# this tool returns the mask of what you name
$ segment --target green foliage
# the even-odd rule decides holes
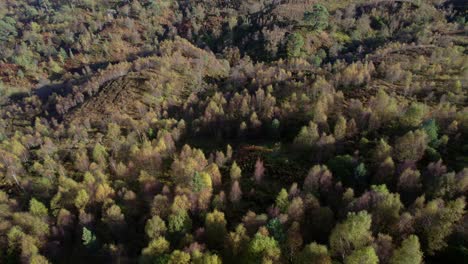
[[[8,231],[7,235],[8,245],[8,253],[11,255],[13,255],[18,249],[20,245],[21,240],[25,235],[23,231],[20,227],[16,226],[14,226]]]
[[[427,135],[423,130],[416,130],[415,132],[411,131],[396,140],[395,147],[395,158],[401,161],[417,161],[421,159],[427,147],[428,140]]]
[[[400,195],[390,193],[385,185],[381,185],[377,186],[370,186],[373,193],[378,200],[374,204],[372,210],[373,223],[374,223],[376,227],[375,229],[379,230],[383,233],[385,232],[389,232],[395,224],[396,225],[400,218],[400,212],[404,207],[400,200]]]
[[[36,254],[31,257],[30,262],[32,264],[46,264],[50,263],[44,256],[37,254]]]
[[[373,156],[374,162],[379,163],[383,161],[387,158],[391,156],[392,152],[392,148],[384,139],[380,139],[378,142],[376,147],[374,151],[373,152]]]
[[[460,198],[449,202],[444,206],[443,201],[439,199],[431,201],[419,213],[420,227],[419,236],[429,255],[433,255],[437,251],[441,250],[447,246],[446,239],[453,231],[454,226],[461,218],[464,215],[466,203],[464,198]],[[432,220],[429,225],[424,219],[428,218]]]
[[[105,164],[108,156],[108,154],[105,147],[99,143],[97,143],[94,147],[92,154],[93,160],[101,164]]]
[[[150,140],[151,139],[155,138],[155,133],[153,129],[154,128],[149,128],[148,132],[148,136]]]
[[[275,118],[272,122],[270,126],[270,132],[272,137],[274,138],[278,138],[280,135],[280,122],[279,120]]]
[[[140,258],[140,262],[143,263],[167,263],[169,256],[165,254],[169,251],[170,245],[168,241],[163,237],[158,237],[152,240],[151,240],[147,247],[142,250],[142,253]]]
[[[301,56],[302,52],[302,48],[303,48],[305,44],[304,39],[302,35],[298,33],[293,33],[288,36],[286,44],[286,49],[287,57],[290,58],[296,58]]]
[[[87,247],[89,248],[94,246],[96,242],[96,237],[93,232],[85,227],[83,227],[82,234],[82,244]]]
[[[56,62],[53,60],[49,60],[49,68],[50,72],[54,73],[55,74],[59,74],[63,72],[63,68]]]
[[[403,116],[400,119],[401,124],[405,127],[418,127],[421,123],[427,112],[427,106],[421,103],[412,103],[405,112]]]
[[[360,163],[355,169],[354,171],[354,175],[355,179],[359,182],[363,182],[365,179],[367,174],[367,170],[365,165],[364,163]]]
[[[211,189],[212,187],[212,181],[210,176],[208,173],[204,172],[198,173],[200,172],[195,172],[193,177],[192,180],[192,188],[194,192],[199,192],[205,189]]]
[[[193,263],[196,264],[222,264],[221,258],[214,254],[204,253],[206,254],[203,254],[199,257],[193,260]]]
[[[276,198],[276,205],[280,210],[280,211],[284,213],[287,211],[289,204],[289,200],[287,191],[283,188],[280,192]]]
[[[28,71],[34,72],[36,70],[37,62],[34,57],[35,57],[35,55],[28,45],[24,44],[26,43],[22,43],[20,47],[19,51],[17,55],[13,57],[13,61],[14,63],[19,65],[20,66],[24,69]]]
[[[295,139],[294,142],[297,146],[302,148],[307,147],[312,147],[319,137],[318,129],[317,125],[313,122],[311,121],[308,126],[306,126],[302,127],[299,133]]]
[[[349,213],[345,221],[336,225],[332,232],[330,236],[330,245],[332,254],[338,256],[343,257],[347,256],[351,254],[353,250],[358,250],[363,248],[369,244],[372,238],[370,230],[371,224],[371,215],[364,211],[357,213]]]
[[[429,119],[422,124],[422,129],[424,130],[428,137],[428,139],[430,146],[435,147],[437,146],[438,133],[439,129],[434,119]]]
[[[206,232],[208,245],[212,248],[216,248],[220,247],[224,242],[225,237],[227,233],[226,226],[227,222],[223,213],[219,211],[215,210],[211,213],[207,214],[205,221],[205,230]]]
[[[399,248],[395,250],[390,261],[391,264],[418,264],[422,263],[423,257],[423,253],[421,252],[419,240],[417,236],[411,235],[403,241]]]
[[[243,256],[247,248],[247,247],[249,240],[249,236],[247,235],[247,231],[245,227],[241,224],[239,224],[235,229],[235,231],[231,232],[227,235],[225,246],[225,249],[227,254],[231,259],[234,258],[238,257]]]
[[[379,263],[379,260],[375,252],[374,248],[369,246],[364,248],[353,251],[347,258],[346,256],[344,263],[347,264],[364,264],[362,263],[369,264],[375,264]]]
[[[340,140],[341,140],[345,137],[346,133],[347,127],[346,119],[342,116],[340,115],[335,125],[334,130],[334,135],[335,139]]]
[[[157,214],[147,221],[147,222],[145,226],[145,232],[147,236],[151,239],[155,239],[161,236],[166,232],[167,228],[165,223]]]
[[[167,263],[168,264],[189,264],[190,262],[191,257],[190,256],[188,253],[177,250],[176,250],[172,252]]]
[[[171,214],[168,219],[168,231],[174,233],[181,233],[186,232],[191,228],[192,224],[192,222],[189,216],[186,211],[182,211]]]
[[[16,22],[12,17],[7,16],[2,19],[0,19],[0,41],[9,41],[11,40],[18,35],[18,33],[15,26]]]
[[[235,161],[234,161],[231,167],[230,172],[230,176],[233,182],[234,181],[239,180],[241,177],[242,171]]]
[[[466,198],[468,183],[466,164],[468,120],[466,105],[466,50],[463,32],[465,22],[460,7],[455,3],[448,16],[447,6],[430,0],[399,4],[335,1],[285,1],[184,1],[180,0],[110,1],[0,0],[0,258],[0,263],[57,263],[72,258],[74,262],[95,261],[157,263],[233,264],[240,263],[382,263],[463,262],[466,251]],[[73,249],[77,230],[79,246]],[[60,251],[53,248],[60,241]]]
[[[425,152],[428,159],[429,160],[433,162],[437,162],[437,161],[441,160],[442,156],[438,152],[437,150],[431,147],[427,147],[426,152]]]
[[[306,11],[304,14],[304,21],[307,26],[314,30],[322,30],[328,27],[329,19],[329,13],[326,7],[320,4],[317,4],[313,6],[313,10],[311,11]]]
[[[310,263],[315,264],[331,264],[332,262],[331,258],[328,251],[327,247],[324,245],[316,244],[318,243],[314,242],[310,244],[305,246],[303,250],[294,262],[294,263],[299,264],[306,264]]]
[[[248,255],[246,263],[252,264],[263,263],[274,263],[279,260],[281,252],[277,241],[273,238],[260,233],[257,233],[254,238],[250,242],[248,248]]]
[[[85,207],[88,203],[90,198],[86,190],[82,189],[80,190],[79,190],[76,197],[74,201],[75,206],[79,209],[81,209]]]
[[[279,243],[283,243],[285,240],[286,236],[283,229],[283,225],[282,224],[278,218],[273,218],[275,219],[272,219],[268,222],[267,227],[268,230],[275,240],[279,242]]]
[[[38,201],[34,198],[33,198],[30,200],[30,204],[29,209],[30,213],[38,217],[47,217],[48,215],[48,209],[42,203]]]

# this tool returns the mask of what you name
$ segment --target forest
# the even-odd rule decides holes
[[[205,264],[381,264],[468,263],[468,3],[464,0],[0,0],[0,263],[12,264],[81,263]]]

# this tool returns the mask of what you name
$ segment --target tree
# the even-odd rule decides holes
[[[211,178],[212,185],[216,188],[220,186],[222,182],[222,176],[221,174],[218,166],[217,163],[212,163],[205,168],[205,172],[209,174]]]
[[[280,136],[280,122],[279,120],[275,118],[272,122],[270,126],[270,136],[275,139],[278,139]]]
[[[15,26],[16,22],[14,18],[7,16],[2,19],[0,19],[0,40],[6,42],[10,41],[11,39],[17,37],[18,33]]]
[[[74,201],[74,203],[78,210],[79,209],[83,209],[88,203],[90,198],[86,190],[84,189],[80,189],[82,190],[79,190],[76,197]]]
[[[288,252],[290,255],[290,259],[291,259],[295,258],[298,254],[303,244],[303,238],[301,234],[301,230],[299,222],[295,221],[291,224],[291,225],[287,232],[287,242]]]
[[[227,233],[226,225],[227,223],[224,213],[223,213],[215,209],[212,213],[207,214],[205,221],[205,230],[207,238],[207,243],[210,248],[218,248],[222,246]]]
[[[304,21],[306,25],[310,27],[314,30],[322,30],[328,27],[329,13],[326,7],[322,5],[318,4],[317,4],[313,6],[313,10],[311,11],[306,11],[304,14]]]
[[[428,140],[431,147],[436,147],[436,145],[438,137],[438,132],[439,128],[437,125],[437,124],[434,119],[430,119],[422,123],[422,128],[426,133],[428,137]]]
[[[400,217],[400,212],[404,206],[403,205],[400,200],[400,195],[397,193],[394,194],[389,192],[386,185],[381,185],[377,186],[371,186],[371,191],[364,193],[360,199],[356,203],[360,204],[366,209],[372,212],[372,216],[373,228],[378,231],[382,233],[389,233],[392,227],[396,224]],[[366,206],[364,201],[369,201],[369,204]],[[361,210],[364,208],[357,208]]]
[[[434,255],[436,251],[442,250],[447,246],[446,239],[453,231],[454,227],[462,218],[465,213],[465,209],[466,203],[464,198],[460,198],[446,203],[442,200],[438,199],[428,202],[427,205],[416,213],[416,228],[418,236],[421,240],[423,245],[426,249],[426,252],[430,255]]]
[[[411,131],[396,140],[395,145],[395,158],[400,161],[407,161],[416,162],[420,160],[424,154],[427,147],[427,134],[422,130],[416,130],[415,132]]]
[[[354,177],[356,181],[358,184],[362,184],[366,182],[367,171],[366,167],[364,163],[359,163],[359,165],[355,168],[354,173]]]
[[[393,178],[395,171],[395,164],[392,158],[389,155],[384,161],[380,163],[375,174],[373,178],[373,183],[378,184],[386,184],[389,186],[391,186],[393,182]]]
[[[312,147],[319,138],[318,126],[314,122],[310,121],[308,125],[301,128],[300,132],[294,140],[294,143],[299,147]]]
[[[415,235],[411,235],[403,241],[400,247],[396,249],[392,256],[390,260],[390,264],[418,264],[422,263],[423,257],[423,253],[420,248],[419,238]]]
[[[30,260],[32,256],[37,255],[38,255],[39,251],[38,247],[36,246],[35,239],[32,237],[28,235],[25,235],[21,237],[20,245],[21,251],[21,259],[24,261]]]
[[[290,220],[300,221],[303,219],[304,209],[304,203],[301,197],[295,197],[291,202],[288,207],[287,215],[292,219]]]
[[[108,156],[108,154],[105,147],[103,146],[99,143],[97,143],[94,148],[92,153],[93,159],[94,161],[100,164],[105,164]]]
[[[229,194],[229,198],[232,203],[237,203],[241,200],[242,196],[242,192],[238,181],[235,181],[232,185],[231,190]]]
[[[142,255],[141,253],[140,261],[143,263],[166,263],[166,262],[168,258],[165,254],[169,251],[170,244],[169,243],[164,237],[158,237],[158,238],[151,240],[147,247],[142,250]]]
[[[43,256],[39,254],[33,254],[35,255],[31,256],[30,261],[31,264],[49,264],[50,262]]]
[[[245,227],[241,224],[239,224],[236,228],[234,232],[230,232],[227,237],[226,242],[224,245],[228,256],[229,256],[229,259],[234,259],[238,257],[243,255],[247,249],[247,247],[249,240],[249,236],[247,235],[247,231]]]
[[[278,243],[275,239],[259,232],[255,236],[250,242],[248,248],[248,254],[246,263],[253,264],[263,263],[264,264],[271,263],[275,263],[279,260],[281,253]]]
[[[179,250],[176,250],[172,252],[167,263],[168,264],[189,264],[191,258],[189,254]]]
[[[347,218],[344,222],[337,224],[332,231],[330,238],[330,244],[331,250],[333,255],[339,256],[344,259],[350,254],[352,250],[357,250],[362,248],[368,245],[372,238],[370,230],[371,224],[371,216],[366,211],[362,211],[358,213],[348,213]]]
[[[377,121],[381,124],[385,124],[393,120],[399,113],[398,104],[395,98],[392,97],[387,94],[384,89],[379,89],[376,96],[372,98],[370,103],[372,107],[372,111],[376,116],[378,120]]]
[[[401,174],[398,179],[397,187],[401,194],[407,195],[411,198],[416,198],[414,197],[422,187],[420,176],[420,172],[418,170],[414,170],[410,168],[406,168]]]
[[[212,190],[212,182],[211,177],[208,173],[204,172],[198,173],[200,172],[195,172],[192,178],[191,187],[192,185],[192,191],[196,193],[202,192],[203,190],[210,191]]]
[[[314,242],[310,244],[304,247],[304,248],[294,262],[294,263],[299,264],[331,264],[332,260],[330,256],[327,248],[325,245],[321,245]]]
[[[233,156],[233,150],[231,146],[231,145],[228,144],[226,148],[226,158],[229,160],[231,160]]]
[[[82,234],[82,242],[84,246],[89,247],[93,247],[96,241],[96,236],[93,234],[94,233],[85,227],[83,227]]]
[[[416,127],[420,125],[422,121],[427,112],[427,106],[421,103],[419,103],[413,102],[408,108],[400,119],[401,124],[405,127]]]
[[[191,204],[188,198],[185,194],[181,194],[183,195],[177,195],[174,199],[170,209],[174,213],[179,213],[183,211],[187,211],[191,206]]]
[[[95,198],[97,202],[103,202],[108,198],[114,194],[114,191],[110,185],[106,183],[102,183],[97,186],[95,193]]]
[[[354,251],[347,257],[345,259],[344,263],[347,264],[375,264],[379,263],[379,261],[378,256],[377,256],[373,247],[368,246],[361,249],[358,249]]]
[[[191,229],[192,223],[191,219],[188,214],[185,210],[181,210],[169,215],[168,222],[168,228],[169,232],[174,233],[182,233],[186,232]]]
[[[222,264],[222,263],[221,259],[215,254],[206,253],[202,254],[196,258],[194,256],[193,263],[196,264]]]
[[[153,199],[153,201],[151,205],[151,214],[154,215],[158,215],[163,218],[165,218],[169,215],[170,211],[170,204],[168,200],[168,197],[160,194],[157,194]]]
[[[380,139],[375,148],[372,154],[373,158],[373,161],[378,164],[384,161],[387,157],[391,156],[392,152],[392,148],[384,139]]]
[[[119,229],[118,228],[123,226],[124,224],[125,226],[125,219],[124,215],[121,210],[120,206],[116,205],[117,204],[113,204],[110,206],[105,210],[103,209],[106,207],[103,207],[102,220],[103,222],[108,224],[114,231],[116,233],[118,233]]]
[[[286,190],[287,189],[282,188],[280,192],[276,198],[275,203],[276,201],[276,205],[282,213],[285,213],[287,211],[289,204],[288,194]]]
[[[274,239],[280,243],[284,242],[286,237],[283,229],[283,225],[282,224],[278,218],[273,218],[275,219],[271,219],[266,226],[269,232],[273,237]]]
[[[223,166],[227,159],[226,158],[223,152],[221,151],[216,151],[215,157],[215,161],[216,165],[220,167]]]
[[[376,239],[373,244],[374,250],[375,248],[376,253],[379,258],[379,262],[382,263],[389,263],[389,261],[391,257],[394,252],[393,238],[389,235],[385,234],[378,234],[377,238]]]
[[[147,221],[147,222],[145,226],[145,230],[146,234],[150,239],[154,239],[165,234],[167,228],[165,223],[157,214]]]
[[[313,192],[315,194],[319,194],[327,192],[332,187],[333,181],[333,177],[331,173],[325,165],[315,165],[309,170],[308,174],[305,179],[303,185],[305,191]]]
[[[33,197],[30,201],[30,203],[29,210],[31,214],[38,217],[43,218],[48,216],[48,209],[42,203],[38,201],[34,198]]]
[[[287,57],[290,58],[295,58],[300,57],[302,53],[302,49],[305,44],[304,39],[302,35],[298,33],[293,33],[288,36],[286,46]]]
[[[240,179],[241,177],[242,171],[235,161],[234,161],[231,167],[230,172],[230,176],[232,181],[236,181]]]
[[[345,137],[347,129],[347,126],[346,119],[341,115],[339,116],[334,128],[334,135],[335,139],[340,140],[341,140]]]
[[[257,183],[260,183],[264,175],[265,170],[263,162],[259,159],[258,158],[255,165],[254,178]]]

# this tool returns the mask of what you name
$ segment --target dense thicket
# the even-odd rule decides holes
[[[343,1],[273,0],[249,1],[103,0],[8,0],[0,1],[0,263],[297,263],[463,263],[468,261],[468,216],[465,209],[468,190],[468,101],[467,11],[463,1]]]

